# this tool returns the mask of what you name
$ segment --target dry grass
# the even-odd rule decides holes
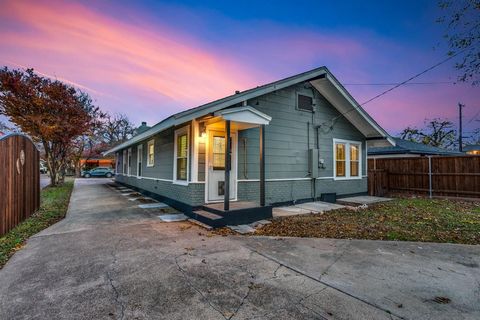
[[[468,244],[480,244],[480,202],[436,199],[414,198],[403,198],[372,206],[366,209],[355,211],[344,209],[335,210],[320,214],[280,218],[274,220],[272,224],[267,225],[256,231],[257,235],[308,237],[389,240],[459,243]]]

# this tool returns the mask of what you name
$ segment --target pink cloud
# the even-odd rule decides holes
[[[34,67],[37,71],[69,82],[91,93],[100,106],[108,110],[127,113],[134,121],[147,120],[151,124],[175,112],[231,94],[236,90],[242,90],[323,65],[328,67],[343,83],[399,82],[433,64],[439,57],[432,60],[432,48],[427,43],[423,48],[395,42],[366,31],[343,33],[326,30],[321,31],[281,25],[266,21],[233,21],[225,19],[224,39],[209,42],[205,38],[197,39],[161,24],[148,13],[117,7],[115,3],[100,3],[102,9],[87,6],[79,2],[41,1],[3,1],[0,14],[0,63],[14,67],[23,66]],[[370,103],[365,107],[380,124],[394,134],[408,125],[421,126],[425,118],[446,117],[456,121],[456,104],[460,101],[466,104],[465,118],[470,119],[479,109],[480,91],[465,85],[434,85],[430,86],[404,86]],[[359,103],[366,101],[388,87],[362,87],[346,86]],[[447,80],[453,70],[446,66],[419,79]],[[188,12],[186,17],[200,19],[196,13]],[[110,6],[114,12],[104,10]],[[217,15],[208,19],[221,19]]]
[[[44,2],[10,1],[3,4],[0,18],[13,23],[18,27],[0,29],[2,62],[33,67],[46,74],[56,75],[60,78],[69,80],[83,87],[92,87],[99,92],[117,95],[119,101],[124,95],[148,97],[151,102],[157,103],[160,110],[163,104],[181,105],[185,108],[233,93],[234,89],[245,88],[255,84],[255,72],[224,57],[203,49],[189,39],[160,26],[156,25],[146,29],[137,27],[95,12],[80,4],[59,2]],[[141,108],[142,102],[138,101],[134,107]],[[115,105],[106,107],[115,110]]]

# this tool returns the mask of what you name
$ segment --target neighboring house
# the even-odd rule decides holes
[[[367,192],[367,141],[372,145],[395,145],[394,141],[360,106],[325,66],[313,70],[229,96],[207,104],[175,114],[156,124],[148,130],[113,148],[106,153],[116,155],[116,181],[136,188],[169,204],[202,221],[214,225],[222,225],[226,223],[243,223],[271,215],[271,206],[319,199],[324,193],[336,193],[338,197]],[[230,139],[225,138],[230,131]],[[231,149],[231,157],[226,156]]]
[[[412,157],[427,156],[431,155],[442,156],[448,156],[459,155],[463,154],[459,152],[431,146],[398,138],[393,138],[395,142],[395,146],[391,146],[375,147],[368,149],[368,158],[379,158]]]
[[[467,145],[462,148],[465,153],[467,154],[476,155],[480,155],[480,145]]]

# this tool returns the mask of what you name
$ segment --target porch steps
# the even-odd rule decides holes
[[[188,221],[193,223],[207,230],[211,230],[214,228],[206,224],[192,218],[189,219],[188,220]]]
[[[213,227],[216,227],[224,225],[224,224],[220,222],[224,219],[224,217],[215,213],[206,211],[204,210],[195,210],[194,212],[193,210],[194,218],[194,219],[202,223],[209,225]]]
[[[214,227],[222,227],[228,225],[237,225],[253,223],[260,220],[272,218],[272,207],[270,206],[261,207],[252,202],[240,201],[239,202],[230,202],[230,210],[226,211],[223,208],[223,203],[218,203],[205,205],[191,212],[189,216],[194,219],[204,224]]]

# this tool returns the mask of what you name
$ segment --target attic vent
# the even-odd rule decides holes
[[[308,111],[313,112],[313,101],[312,97],[304,95],[298,94],[297,97],[297,108],[300,110],[304,111]]]

